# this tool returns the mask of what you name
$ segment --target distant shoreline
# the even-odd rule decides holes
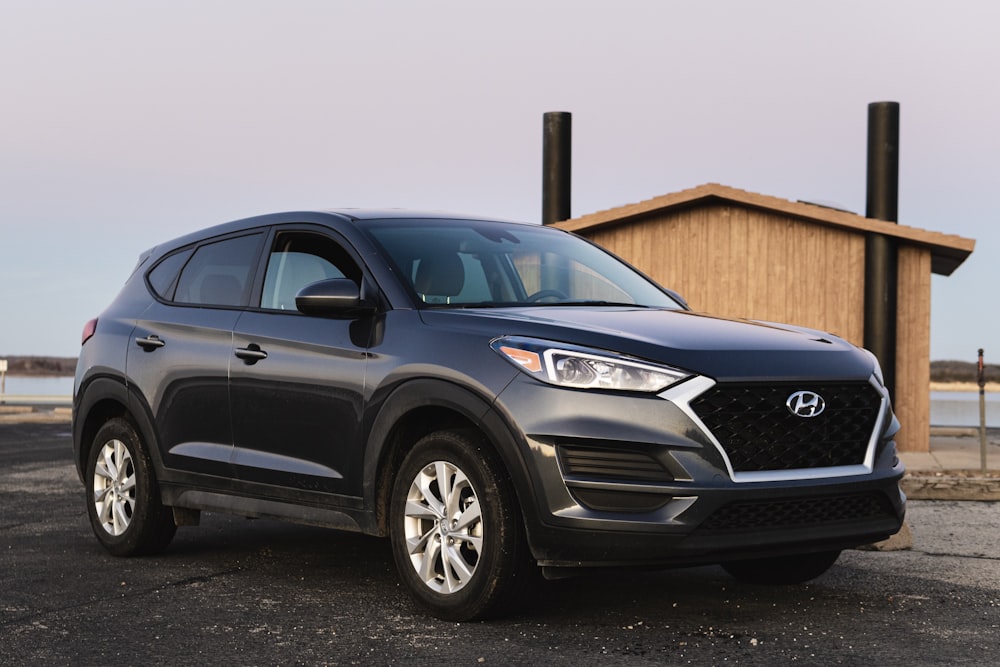
[[[932,381],[930,384],[930,391],[945,392],[979,392],[979,385],[975,382],[936,382]],[[996,382],[986,382],[984,389],[988,393],[1000,392],[1000,383]]]
[[[8,363],[6,375],[10,377],[74,377],[77,357],[22,356],[16,356],[12,355],[7,357],[0,355],[0,359],[6,359]]]

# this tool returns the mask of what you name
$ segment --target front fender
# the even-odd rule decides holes
[[[366,444],[363,472],[363,494],[365,507],[371,510],[370,515],[375,523],[369,527],[373,533],[381,534],[385,531],[378,527],[378,519],[384,509],[379,503],[387,497],[380,483],[384,466],[397,464],[407,452],[406,443],[401,447],[393,448],[397,426],[415,411],[426,408],[437,408],[448,411],[460,417],[482,432],[496,452],[510,477],[523,514],[531,512],[536,505],[524,452],[527,448],[522,436],[501,417],[488,399],[465,387],[439,379],[422,378],[408,381],[393,390],[380,407],[373,421]],[[533,523],[532,517],[524,516],[527,524]]]

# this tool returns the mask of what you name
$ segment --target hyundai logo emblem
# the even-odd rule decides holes
[[[799,417],[808,418],[815,417],[821,414],[825,408],[825,401],[821,396],[813,392],[804,390],[792,393],[786,401],[786,406],[790,413]]]

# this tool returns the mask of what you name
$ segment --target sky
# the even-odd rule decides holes
[[[933,277],[931,359],[971,359],[984,347],[987,363],[1000,359],[1000,309],[990,295],[1000,282],[1000,87],[995,82],[1000,63],[1000,3],[989,1],[731,1],[425,1],[183,0],[155,1],[0,0],[0,355],[77,355],[82,327],[114,298],[143,249],[213,224],[267,212],[336,207],[397,207],[458,212],[538,222],[541,216],[542,117],[547,110],[573,113],[572,214],[583,215],[712,182],[792,200],[830,203],[863,214],[865,205],[867,105],[880,100],[901,103],[899,223],[976,239],[975,253],[950,277]]]

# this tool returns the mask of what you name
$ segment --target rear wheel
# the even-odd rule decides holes
[[[87,464],[87,508],[93,531],[103,546],[114,555],[127,556],[155,553],[164,549],[174,536],[176,529],[171,510],[161,504],[151,461],[133,425],[125,419],[115,418],[104,424],[97,433],[90,447]]]
[[[440,431],[422,438],[404,459],[393,488],[390,509],[390,536],[393,555],[400,577],[415,600],[438,617],[449,620],[472,620],[496,615],[509,609],[518,599],[533,568],[528,556],[520,514],[503,470],[492,451],[483,446],[474,434],[456,431]]]
[[[724,569],[737,579],[748,583],[773,585],[794,584],[802,583],[817,578],[826,572],[836,561],[840,554],[839,550],[770,558],[736,561],[721,563]]]

